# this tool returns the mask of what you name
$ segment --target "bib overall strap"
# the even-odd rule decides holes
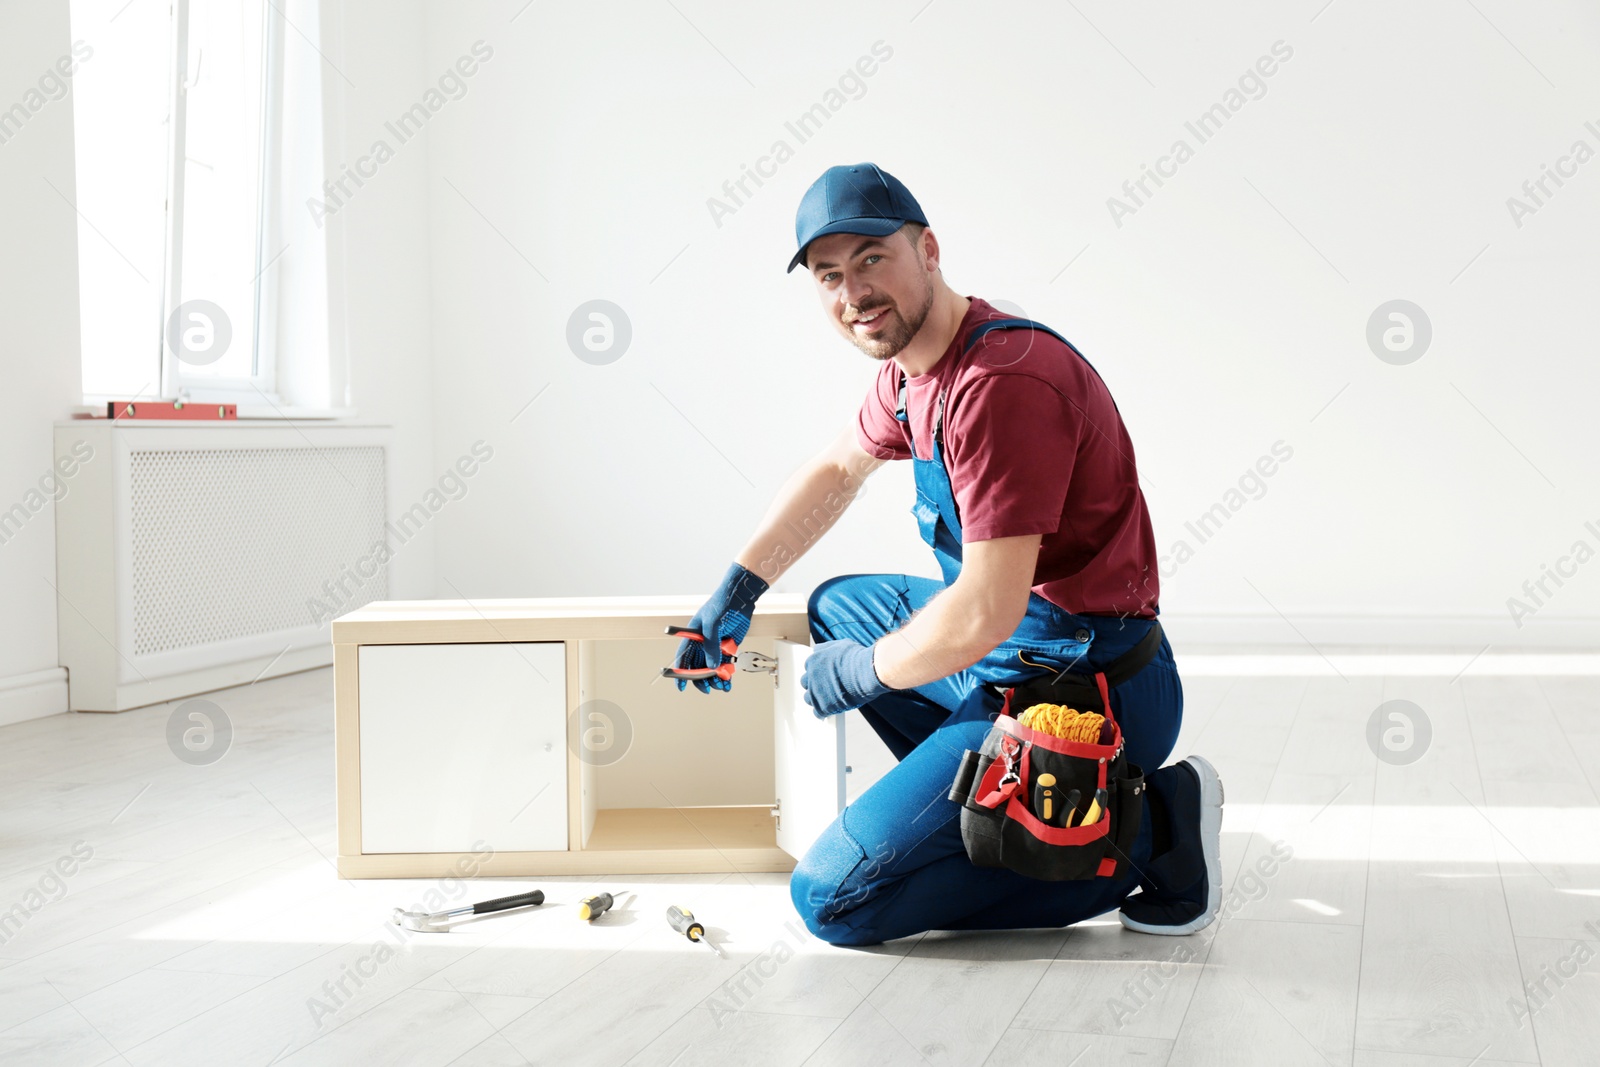
[[[896,419],[901,422],[908,422],[906,407],[907,381],[905,373],[901,370],[899,380],[897,407],[895,414]],[[945,404],[946,395],[942,390],[938,397],[932,433],[934,443],[942,443],[942,417]]]
[[[938,454],[938,448],[944,441],[944,393],[941,389],[938,405],[934,406],[933,415],[933,439],[934,453]],[[894,408],[894,418],[906,423],[906,371],[901,371],[901,387],[899,387],[899,403]],[[911,434],[907,429],[907,439]]]
[[[1048,333],[1076,351],[1069,341],[1048,327],[1036,321],[1018,318],[985,321],[974,328],[967,341],[964,351],[969,350],[981,337],[994,330],[1023,328],[1034,329]]]
[[[990,320],[976,326],[968,339],[965,351],[970,349],[974,343],[989,332],[999,329],[1032,329],[1042,331],[1054,337],[1065,345],[1098,375],[1098,371],[1093,366],[1069,340],[1050,328],[1036,321],[1018,318]]]
[[[963,355],[981,338],[994,330],[1007,329],[1034,329],[1050,334],[1065,345],[1099,376],[1095,368],[1069,340],[1050,328],[1036,321],[1019,318],[987,320],[974,328],[963,349]],[[903,423],[909,420],[906,409],[907,379],[903,369],[899,375],[899,382],[895,418]],[[945,395],[941,392],[935,414],[933,433],[936,440],[941,436]]]

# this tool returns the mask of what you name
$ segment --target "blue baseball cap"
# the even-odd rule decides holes
[[[786,269],[790,272],[804,261],[809,244],[817,238],[836,233],[849,233],[873,236],[888,236],[909,221],[928,226],[926,217],[916,200],[899,180],[873,163],[829,167],[806,191],[797,210],[795,227],[798,249]]]

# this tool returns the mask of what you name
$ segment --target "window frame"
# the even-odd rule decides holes
[[[190,52],[190,0],[172,0],[166,224],[161,314],[159,323],[160,395],[165,400],[253,405],[263,401],[277,409],[285,405],[277,390],[276,299],[266,274],[272,263],[264,263],[265,238],[269,225],[269,180],[278,161],[273,131],[281,120],[284,70],[282,64],[283,18],[273,18],[273,4],[263,0],[262,11],[260,112],[256,115],[259,159],[255,187],[254,268],[249,329],[234,328],[234,345],[247,341],[251,347],[251,374],[245,377],[220,378],[188,374],[167,342],[167,325],[183,300],[183,237],[185,222],[184,194],[187,166],[187,106],[192,64]]]

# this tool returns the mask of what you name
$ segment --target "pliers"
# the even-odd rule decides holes
[[[736,670],[770,673],[776,671],[777,663],[775,658],[753,650],[739,652],[737,643],[730,637],[724,637],[720,644],[721,652],[734,658],[715,667],[688,668],[662,667],[661,676],[692,681],[707,680],[713,677],[726,681],[731,679]],[[704,643],[705,635],[687,627],[670,625],[665,628],[666,634]]]

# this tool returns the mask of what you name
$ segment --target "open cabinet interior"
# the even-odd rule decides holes
[[[678,638],[578,641],[578,700],[573,727],[578,758],[581,848],[587,850],[774,848],[773,715],[778,689],[773,675],[739,671],[729,691],[703,694],[691,686],[680,693],[675,681],[661,676],[661,669],[674,661]],[[744,647],[772,655],[774,639],[751,641]]]
[[[576,723],[579,759],[580,846],[584,851],[713,849],[734,855],[748,849],[777,849],[796,860],[845,804],[892,765],[894,759],[858,714],[819,722],[804,702],[799,677],[809,648],[780,638],[756,639],[741,647],[771,656],[778,667],[776,674],[736,671],[730,691],[705,694],[659,675],[676,654],[677,639],[579,641]]]

